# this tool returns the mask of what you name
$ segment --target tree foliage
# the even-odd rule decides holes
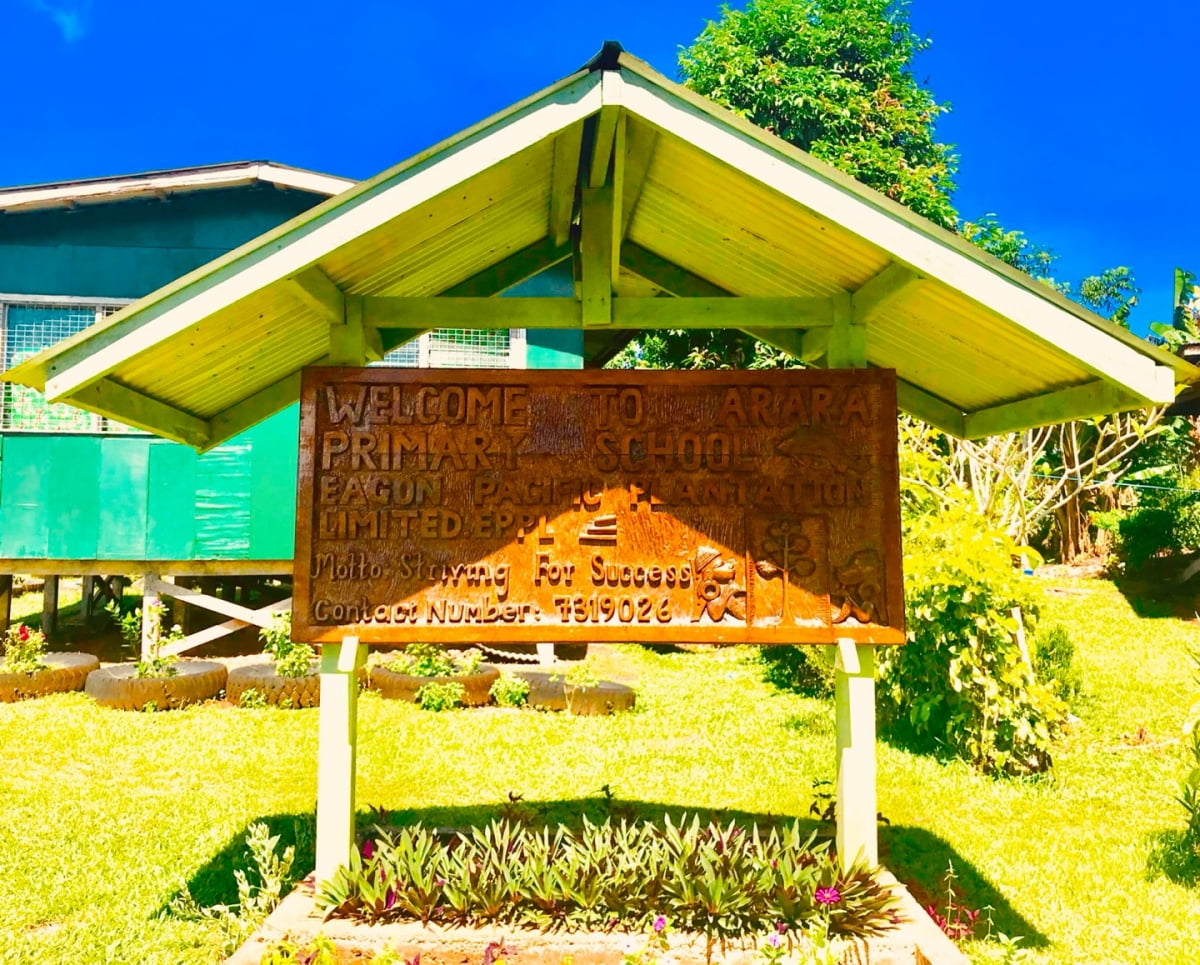
[[[954,227],[958,217],[950,201],[958,159],[949,146],[935,140],[935,120],[948,109],[912,76],[911,59],[930,44],[911,29],[906,4],[889,0],[752,0],[742,11],[725,7],[721,19],[708,24],[692,46],[681,52],[680,66],[689,87],[943,226]]]

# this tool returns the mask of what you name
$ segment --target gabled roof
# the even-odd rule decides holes
[[[1170,401],[1200,370],[1141,340],[854,180],[665,78],[611,44],[587,68],[361,184],[356,185],[8,372],[3,377],[45,390],[47,395],[206,449],[299,397],[299,370],[309,364],[361,362],[432,327],[583,327],[590,352],[599,354],[631,332],[650,328],[737,327],[820,365],[868,364],[897,370],[901,407],[959,436],[974,436]],[[565,259],[574,259],[578,293],[574,299],[488,298]]]
[[[71,207],[81,204],[117,202],[142,198],[167,197],[176,193],[235,187],[258,183],[329,196],[339,193],[354,184],[352,180],[268,161],[240,161],[226,163],[132,174],[0,188],[0,213],[11,213],[50,208]]]

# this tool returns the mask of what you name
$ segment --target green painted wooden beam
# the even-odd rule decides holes
[[[318,266],[314,265],[289,279],[287,285],[291,293],[307,308],[331,325],[343,324],[345,317],[345,302],[343,292]]]
[[[205,449],[215,446],[296,402],[300,396],[301,371],[296,370],[211,418],[211,438]],[[308,363],[314,365],[324,365],[331,364],[327,356]]]
[[[619,116],[621,112],[618,105],[605,105],[600,110],[592,123],[594,132],[585,188],[598,188],[606,183],[609,165],[612,158]]]
[[[830,369],[862,368],[867,366],[866,331],[865,325],[856,323],[853,315],[852,297],[848,292],[830,297],[832,325],[824,331],[810,331],[805,334],[806,343],[812,343],[815,352],[818,343],[823,342],[824,352],[814,357],[813,364]]]
[[[767,329],[747,327],[743,329],[746,334],[789,355],[802,361],[810,361],[804,357],[804,331],[789,329]]]
[[[1093,381],[1029,399],[1016,401],[969,413],[965,416],[963,436],[972,439],[1044,425],[1094,417],[1118,411],[1148,407],[1151,403],[1147,400],[1130,394],[1107,382]]]
[[[908,382],[897,379],[897,402],[900,409],[944,431],[961,438],[964,434],[964,417],[962,411],[944,400]]]
[[[834,322],[833,314],[834,302],[827,298],[783,297],[678,297],[674,298],[624,298],[613,300],[613,321],[624,327],[657,329],[666,328],[695,328],[706,329],[729,328],[782,329],[809,328],[829,328]]]
[[[442,297],[465,297],[486,298],[500,293],[569,258],[572,253],[571,241],[557,242],[548,237],[524,248],[446,290]]]
[[[119,421],[198,448],[207,446],[211,437],[211,428],[208,421],[105,378],[79,389],[66,398],[57,398],[50,400],[72,403]]]
[[[390,352],[410,341],[419,337],[425,333],[428,329],[406,329],[390,328],[380,330],[382,348],[385,354]]]
[[[623,186],[618,195],[621,199],[621,210],[620,221],[622,238],[626,237],[642,192],[658,141],[658,133],[650,126],[630,121],[627,126],[625,154],[623,164],[624,169]]]
[[[730,295],[728,291],[634,243],[627,242],[622,246],[621,260],[624,267],[674,295],[682,297],[717,297]]]
[[[363,308],[363,296],[345,296],[345,324],[330,325],[329,356],[331,365],[361,366],[370,361],[379,361],[383,355],[382,341],[378,326],[368,320]]]
[[[584,327],[609,325],[613,322],[612,295],[615,274],[618,269],[620,230],[618,222],[620,208],[614,203],[614,185],[610,182],[596,188],[586,187],[582,189],[580,221],[580,235],[578,264],[580,281],[580,300],[582,307],[582,323]]]
[[[556,137],[550,189],[548,239],[553,246],[564,246],[570,241],[570,229],[574,217],[581,159],[581,144],[584,124],[580,123],[571,126]]]
[[[883,311],[891,304],[915,288],[921,280],[921,276],[911,269],[898,263],[891,263],[852,294],[852,317],[855,324],[866,324],[869,319]]]
[[[584,327],[583,305],[571,297],[452,298],[448,297],[424,298],[368,296],[362,298],[364,325],[384,331],[393,329],[454,328],[481,330],[504,328],[567,329]],[[610,300],[612,325],[627,329],[720,328],[792,329],[798,326],[825,327],[831,326],[832,301],[824,298],[761,297],[744,298],[700,297],[692,298],[619,298]]]

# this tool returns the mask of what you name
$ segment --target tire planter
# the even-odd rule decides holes
[[[168,677],[137,678],[135,664],[122,664],[96,670],[88,675],[85,691],[101,705],[117,709],[142,711],[152,704],[156,710],[175,709],[216,697],[225,686],[229,672],[223,664],[208,661],[188,660],[175,663],[176,674]]]
[[[415,704],[417,691],[428,683],[460,683],[464,687],[464,706],[484,706],[491,702],[490,689],[499,676],[499,669],[487,663],[481,665],[479,671],[470,675],[416,676],[393,672],[381,666],[370,667],[368,678],[368,688],[378,691],[384,698],[404,700]]]
[[[566,709],[564,686],[561,672],[521,667],[512,669],[513,675],[529,683],[530,689],[527,699],[527,706],[536,709],[550,711],[562,711]]]
[[[99,668],[99,659],[91,654],[68,652],[51,652],[43,655],[42,659],[47,668],[29,673],[0,672],[0,702],[9,702],[56,693],[83,690],[88,674]]]
[[[575,687],[568,684],[564,684],[564,698],[567,711],[573,715],[588,716],[598,716],[631,709],[635,704],[635,691],[626,685],[610,681],[601,681],[598,685],[587,687]]]
[[[236,667],[229,672],[225,688],[227,700],[235,704],[240,704],[242,694],[252,689],[262,696],[268,705],[295,708],[318,707],[320,691],[319,674],[313,673],[299,677],[284,677],[277,674],[273,662],[266,661]]]

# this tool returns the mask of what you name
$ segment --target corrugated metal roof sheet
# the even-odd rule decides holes
[[[602,183],[622,184],[616,238],[677,272],[672,283],[628,259],[621,265],[616,288],[622,308],[665,288],[677,294],[827,299],[830,306],[854,293],[855,323],[866,324],[868,363],[896,369],[905,384],[920,391],[921,414],[956,432],[973,424],[1005,428],[1031,420],[1082,415],[1087,406],[1168,401],[1177,383],[1195,382],[1200,370],[1163,353],[851,179],[657,75],[623,53],[617,68],[580,72],[304,214],[10,371],[5,377],[202,447],[211,445],[294,398],[299,368],[329,357],[332,333],[362,317],[355,307],[391,297],[431,300],[402,306],[401,316],[418,328],[443,294],[472,278],[472,293],[489,295],[562,258],[567,241],[595,228],[579,202]],[[582,314],[559,310],[547,315],[580,325]],[[1028,411],[989,409],[1024,400]],[[1062,409],[1052,393],[1076,392]],[[604,145],[617,145],[610,167]],[[474,283],[495,268],[495,280]],[[687,315],[686,297],[674,302]]]

